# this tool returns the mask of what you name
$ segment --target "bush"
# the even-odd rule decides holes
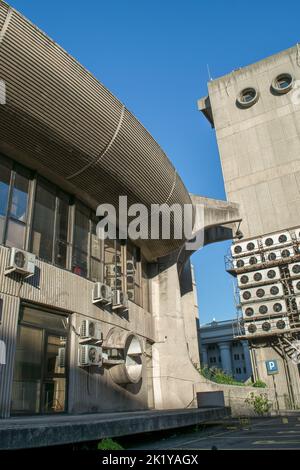
[[[269,412],[272,406],[268,399],[267,394],[263,394],[255,395],[254,392],[251,392],[249,397],[245,399],[245,403],[253,407],[253,409],[256,414],[261,416]]]
[[[260,380],[258,380],[251,385],[254,387],[261,388],[265,388],[267,387],[266,383]]]
[[[97,448],[99,450],[124,450],[122,446],[113,440],[109,438],[106,438],[99,442]]]
[[[221,370],[216,368],[211,368],[205,367],[197,370],[204,376],[204,377],[216,383],[221,384],[234,385],[243,386],[246,385],[242,382],[235,379]]]

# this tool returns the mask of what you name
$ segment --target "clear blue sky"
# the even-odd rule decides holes
[[[225,198],[222,176],[214,132],[207,122],[197,110],[196,101],[207,93],[207,63],[214,78],[289,47],[300,41],[300,1],[291,0],[286,4],[278,0],[226,0],[67,0],[12,0],[8,2],[48,34],[86,67],[134,113],[160,144],[179,171],[186,185],[191,192],[219,199]],[[224,271],[224,256],[230,243],[222,243],[205,248],[193,256],[197,279],[201,323],[208,322],[214,317],[218,320],[231,318],[235,315],[231,277]]]

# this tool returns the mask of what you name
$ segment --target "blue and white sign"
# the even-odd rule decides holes
[[[267,360],[269,361],[265,361],[267,372],[268,375],[276,374],[280,371],[278,371],[278,367],[277,360]]]

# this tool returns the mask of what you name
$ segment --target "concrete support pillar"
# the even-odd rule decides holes
[[[248,343],[245,339],[242,343],[243,351],[245,359],[245,363],[247,378],[250,378],[252,375],[252,368],[250,354]]]
[[[208,358],[207,345],[203,344],[201,346],[201,352],[202,358],[201,367],[209,366],[208,365]]]
[[[229,342],[220,342],[222,343],[218,343],[219,350],[220,350],[222,366],[223,371],[230,375],[232,375],[233,374],[232,367],[230,344]]]

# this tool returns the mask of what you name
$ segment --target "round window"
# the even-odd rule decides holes
[[[282,73],[275,78],[272,83],[272,88],[275,92],[279,94],[283,94],[286,93],[292,89],[293,85],[293,77],[288,73]]]
[[[251,87],[250,87],[243,89],[239,94],[237,98],[237,105],[238,105],[243,108],[247,108],[253,105],[258,101],[259,95],[256,89]]]
[[[266,314],[268,311],[268,309],[266,305],[261,305],[259,308],[259,313],[262,314]]]
[[[240,281],[243,285],[244,284],[248,283],[249,279],[248,276],[244,275],[242,276],[241,277]]]
[[[253,308],[248,307],[247,309],[246,307],[245,313],[247,316],[251,316],[255,313],[254,312]]]

